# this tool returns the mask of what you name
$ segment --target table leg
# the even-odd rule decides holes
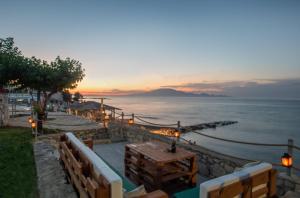
[[[194,158],[193,156],[190,160],[190,170],[189,170],[191,174],[190,180],[189,182],[191,186],[195,186],[197,182],[197,162],[196,155]]]
[[[156,186],[157,189],[161,189],[162,187],[162,165],[158,164],[156,170],[155,180]]]
[[[143,184],[143,175],[141,167],[143,166],[142,161],[142,160],[144,157],[144,155],[140,153],[138,155],[137,165],[139,166],[137,166],[138,170],[138,176],[139,182],[138,180],[139,184],[139,185]]]
[[[125,157],[124,161],[125,167],[125,176],[128,177],[130,176],[129,168],[128,164],[129,166],[129,162],[126,160],[129,160],[131,157],[129,153],[129,149],[130,150],[126,145],[125,147]]]

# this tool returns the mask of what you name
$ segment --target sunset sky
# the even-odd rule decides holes
[[[65,57],[70,57],[81,61],[86,71],[86,76],[77,89],[84,92],[124,93],[165,87],[194,92],[222,92],[233,87],[252,87],[279,86],[292,84],[291,92],[300,91],[300,0],[279,1],[273,0],[241,1],[139,0],[101,1],[97,0],[79,1],[71,0],[31,1],[1,0],[0,23],[0,38],[14,37],[17,45],[26,56],[33,56],[50,61],[58,55]]]

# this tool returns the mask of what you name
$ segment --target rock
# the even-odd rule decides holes
[[[280,198],[299,198],[300,196],[300,192],[296,192],[288,191],[285,195]]]
[[[208,158],[208,162],[211,164],[215,164],[213,158]]]
[[[210,175],[210,172],[208,167],[203,163],[199,163],[199,174],[207,177],[208,176]]]
[[[214,164],[210,167],[211,169],[211,175],[218,177],[221,176],[225,175],[226,173],[223,167],[218,164]]]
[[[224,168],[227,173],[229,173],[233,172],[234,168],[233,167],[226,164],[224,164]]]

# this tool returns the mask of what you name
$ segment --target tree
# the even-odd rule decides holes
[[[79,92],[75,92],[74,95],[73,100],[78,102],[79,100],[83,98],[82,94]]]
[[[54,93],[76,88],[78,84],[84,77],[84,70],[81,63],[78,61],[70,58],[62,59],[58,56],[55,60],[50,63],[34,57],[28,58],[23,56],[20,50],[14,46],[14,42],[12,38],[5,39],[0,39],[0,86],[12,85],[20,89],[29,88],[37,91],[37,104],[41,109],[40,114],[45,114],[47,102]],[[39,98],[42,93],[44,99],[42,102]]]
[[[62,59],[58,56],[57,58],[46,67],[42,69],[42,75],[44,71],[46,74],[42,80],[43,85],[41,88],[41,90],[43,94],[44,100],[43,105],[43,109],[45,112],[47,102],[52,95],[57,92],[62,92],[62,91],[76,88],[79,82],[83,79],[84,75],[84,69],[82,69],[82,64],[78,61],[69,58],[63,59]]]
[[[2,87],[5,85],[10,85],[17,84],[18,81],[20,77],[23,73],[24,68],[23,65],[25,61],[25,59],[22,55],[20,50],[16,47],[14,46],[14,42],[13,38],[9,38],[3,39],[0,38],[0,87]]]

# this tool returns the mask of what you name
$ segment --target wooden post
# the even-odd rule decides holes
[[[294,144],[293,139],[288,139],[288,153],[293,159],[293,146]],[[290,176],[291,176],[292,172],[292,167],[287,167],[287,175]]]
[[[36,124],[35,131],[35,139],[37,142],[37,137],[38,129],[37,131],[38,125],[38,117],[36,112],[34,115],[34,120]]]
[[[123,128],[124,116],[124,112],[122,112],[121,117],[121,133],[123,133]]]
[[[134,124],[134,113],[132,113],[132,120]]]
[[[176,138],[177,143],[180,139],[181,132],[180,129],[180,121],[177,121],[177,131],[179,134]]]
[[[104,98],[101,98],[101,107],[100,105],[101,113],[104,108]]]

